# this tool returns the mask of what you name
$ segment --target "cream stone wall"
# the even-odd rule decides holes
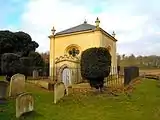
[[[64,64],[66,64],[73,68],[77,66],[78,65],[72,62],[66,61],[65,61],[56,64],[55,62],[55,58],[62,56],[64,56],[66,54],[66,50],[68,46],[73,45],[77,45],[77,46],[80,50],[80,54],[78,56],[80,57],[82,51],[83,51],[89,48],[94,47],[105,47],[109,45],[111,46],[112,63],[112,67],[113,66],[117,67],[116,50],[116,42],[114,41],[110,38],[105,35],[99,30],[93,30],[91,31],[83,32],[68,34],[70,35],[58,35],[54,37],[55,36],[50,37],[50,77],[53,78],[56,74],[56,70],[54,68],[58,66],[59,67],[63,65]],[[73,80],[73,75],[72,78]]]
[[[55,58],[61,56],[63,56],[65,53],[66,48],[71,45],[77,45],[79,46],[81,51],[79,52],[81,52],[88,48],[93,47],[98,47],[100,46],[100,42],[99,40],[101,35],[100,31],[94,31],[96,32],[91,32],[79,34],[70,34],[69,36],[55,37]],[[80,57],[80,54],[79,55]]]
[[[50,37],[49,35],[50,41],[50,55],[49,62],[50,60],[50,64],[49,68],[50,66],[49,74],[51,79],[53,79],[54,75],[54,71],[55,61],[54,63],[55,55],[54,57],[55,53],[55,46],[54,48],[55,44],[55,40],[53,35],[51,35]]]
[[[117,69],[117,57],[116,53],[117,53],[116,49],[117,45],[116,47],[116,41],[114,41],[110,38],[107,36],[103,34],[102,35],[102,42],[101,46],[103,47],[107,47],[110,46],[111,48],[110,53],[112,57],[112,64],[111,65],[114,70],[113,69],[112,73],[115,72],[116,74],[117,70],[116,67]]]

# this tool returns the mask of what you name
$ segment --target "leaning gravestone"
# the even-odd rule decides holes
[[[68,88],[66,88],[63,82],[58,82],[60,83],[56,83],[54,86],[54,102],[55,104],[62,98],[66,95],[68,95]]]
[[[16,74],[12,76],[11,79],[10,84],[9,95],[10,97],[14,97],[24,92],[25,92],[25,76],[22,74]]]
[[[31,93],[23,93],[19,95],[16,99],[16,117],[19,118],[22,114],[33,111],[34,109],[34,99]]]

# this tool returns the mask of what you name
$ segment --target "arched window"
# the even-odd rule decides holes
[[[79,55],[80,53],[80,47],[77,45],[70,45],[66,48],[65,53],[74,57]]]
[[[69,55],[73,56],[73,57],[77,56],[80,52],[77,48],[73,48],[68,51]]]

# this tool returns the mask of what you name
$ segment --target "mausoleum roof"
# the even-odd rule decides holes
[[[84,31],[93,30],[97,27],[95,26],[90,24],[85,23],[78,25],[79,26],[72,27],[68,29],[61,31],[55,34],[58,35],[67,34],[72,33]]]
[[[115,37],[114,37],[104,30],[98,26],[98,27],[94,25],[88,24],[87,21],[84,21],[84,23],[76,26],[74,27],[72,27],[70,28],[56,33],[55,36],[60,36],[58,35],[62,36],[60,35],[71,34],[73,33],[86,31],[94,30],[98,29],[99,30],[112,39],[112,40],[117,41],[115,38]],[[96,22],[100,22],[98,18],[97,18]],[[115,36],[115,32],[114,35]]]

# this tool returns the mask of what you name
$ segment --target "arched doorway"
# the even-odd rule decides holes
[[[71,85],[71,73],[70,69],[66,67],[66,68],[63,69],[62,74],[62,78],[61,76],[62,80],[62,81],[65,85],[67,87]]]

